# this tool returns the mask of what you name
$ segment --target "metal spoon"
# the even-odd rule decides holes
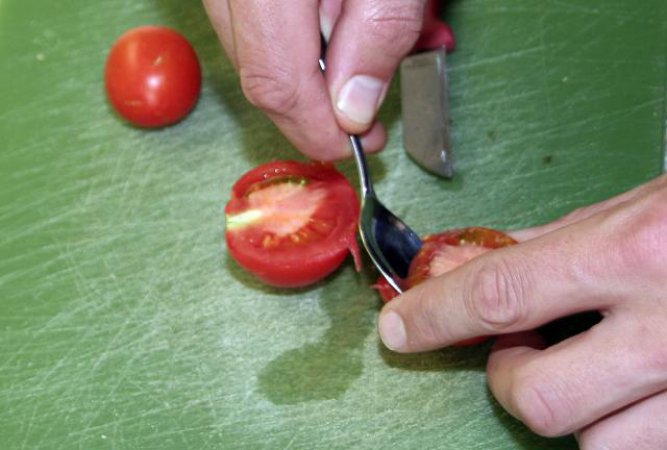
[[[422,242],[418,235],[400,219],[383,205],[376,196],[372,183],[364,152],[359,137],[355,135],[349,135],[350,140],[353,150],[361,184],[362,204],[359,225],[359,231],[363,245],[375,266],[393,288],[400,293],[402,289],[401,281],[407,277],[410,263],[422,247]],[[322,49],[322,55],[319,61],[321,70],[325,72],[324,51],[325,45],[323,40]]]
[[[372,261],[382,275],[386,278],[390,285],[400,293],[402,289],[401,281],[407,277],[410,264],[423,245],[419,236],[407,225],[380,202],[374,191],[365,157],[359,138],[351,134],[350,139],[353,148],[361,185],[362,199],[362,205],[359,223],[359,230],[362,242]]]

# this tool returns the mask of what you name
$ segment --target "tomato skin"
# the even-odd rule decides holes
[[[350,252],[353,256],[356,268],[360,269],[361,258],[356,236],[360,206],[356,192],[347,179],[330,163],[286,161],[275,161],[255,168],[242,176],[233,186],[231,198],[224,209],[227,217],[240,214],[247,210],[249,193],[269,183],[292,177],[307,180],[308,184],[304,189],[320,189],[325,192],[325,198],[317,207],[312,217],[328,224],[325,233],[310,231],[311,239],[303,244],[293,243],[287,238],[269,248],[261,244],[265,227],[261,222],[238,230],[227,227],[226,240],[229,252],[238,264],[267,284],[278,287],[292,288],[310,285],[326,277],[340,266]]]
[[[350,188],[354,192],[353,188],[341,173],[337,171],[332,163],[311,162],[307,163],[289,160],[278,160],[263,164],[251,170],[238,179],[232,188],[234,197],[232,198],[232,202],[244,196],[253,185],[260,182],[282,177],[295,176],[326,182],[345,182]],[[238,208],[237,204],[233,204],[228,208]],[[355,192],[354,196],[358,205],[358,200]]]
[[[458,229],[448,230],[440,233],[424,236],[422,248],[410,265],[408,276],[404,283],[404,288],[408,289],[421,283],[427,279],[440,275],[473,258],[487,250],[491,250],[512,245],[517,243],[513,238],[499,231],[482,227],[470,227]],[[456,260],[452,265],[435,264],[437,259],[449,247],[464,247],[476,250]],[[374,286],[385,303],[399,295],[382,276]],[[462,341],[455,344],[457,346],[469,346],[484,342],[488,337],[481,336]],[[445,265],[447,270],[441,271]]]
[[[399,294],[389,283],[384,276],[380,276],[376,282],[372,287],[377,291],[383,301],[386,303],[394,298],[399,296]]]
[[[413,49],[414,51],[431,50],[436,49],[441,47],[445,47],[447,52],[453,52],[456,47],[456,39],[452,28],[440,18],[440,0],[427,0],[424,10],[422,30],[419,38]]]
[[[201,89],[201,67],[196,53],[186,38],[176,31],[163,26],[142,26],[127,31],[114,43],[107,58],[105,69],[105,85],[108,98],[114,109],[125,119],[136,126],[147,128],[156,128],[171,125],[180,121],[193,109],[199,97]]]

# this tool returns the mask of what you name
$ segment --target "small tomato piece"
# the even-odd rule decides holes
[[[305,163],[294,161],[275,161],[255,168],[241,177],[232,188],[232,195],[225,209],[227,247],[232,257],[244,268],[269,285],[281,287],[299,287],[311,284],[324,278],[340,266],[348,254],[352,253],[358,271],[360,267],[360,254],[356,237],[360,205],[355,190],[344,176],[332,164],[313,162]]]
[[[410,265],[408,276],[404,282],[404,288],[408,289],[421,283],[427,279],[441,275],[452,270],[476,257],[481,255],[491,250],[515,244],[517,243],[513,238],[499,231],[482,227],[470,227],[459,229],[449,230],[441,233],[428,235],[424,238],[422,248]],[[387,302],[399,295],[382,276],[374,286],[383,300]],[[478,337],[456,343],[460,346],[473,345],[484,341],[487,337]]]
[[[108,98],[114,109],[129,122],[140,127],[153,128],[168,126],[180,121],[193,109],[199,97],[201,88],[201,67],[195,51],[186,38],[175,30],[160,26],[142,26],[127,31],[113,45],[107,58],[105,70],[105,85]]]
[[[408,273],[407,284],[411,287],[419,284],[428,278],[435,277],[450,271],[474,258],[483,254],[490,250],[515,244],[515,240],[509,236],[499,231],[482,227],[471,227],[460,229],[455,229],[436,234],[427,235],[423,240],[423,247],[412,262]]]

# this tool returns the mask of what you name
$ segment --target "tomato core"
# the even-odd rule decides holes
[[[281,237],[297,232],[307,224],[324,199],[327,194],[321,189],[310,190],[305,188],[306,180],[296,183],[290,181],[278,183],[273,183],[267,187],[255,189],[247,195],[248,210],[239,214],[227,216],[228,228],[236,228],[261,223],[265,232]]]

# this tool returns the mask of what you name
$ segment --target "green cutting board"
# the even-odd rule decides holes
[[[225,250],[222,209],[234,180],[248,168],[275,158],[299,157],[269,122],[243,99],[236,76],[222,55],[199,1],[157,0],[0,0],[0,438],[2,448],[97,449],[145,448],[314,449],[569,449],[577,446],[570,437],[553,440],[537,437],[501,410],[486,388],[484,370],[488,346],[407,356],[394,355],[380,345],[375,329],[380,302],[370,286],[376,276],[368,266],[357,274],[349,262],[325,282],[301,291],[279,291],[262,286],[237,267]],[[667,39],[667,4],[662,0],[627,1],[623,0],[469,0],[452,2],[446,14],[460,38],[458,51],[449,59],[457,175],[452,182],[435,178],[418,169],[401,149],[400,105],[394,85],[382,114],[391,134],[386,151],[371,160],[380,198],[421,233],[466,225],[521,227],[549,221],[576,207],[603,199],[657,176],[663,165],[663,149]],[[168,24],[188,35],[202,59],[205,75],[202,99],[193,114],[179,125],[160,131],[138,131],[117,119],[106,104],[101,77],[109,45],[127,28],[148,23]],[[356,182],[354,167],[348,161],[340,167]]]

